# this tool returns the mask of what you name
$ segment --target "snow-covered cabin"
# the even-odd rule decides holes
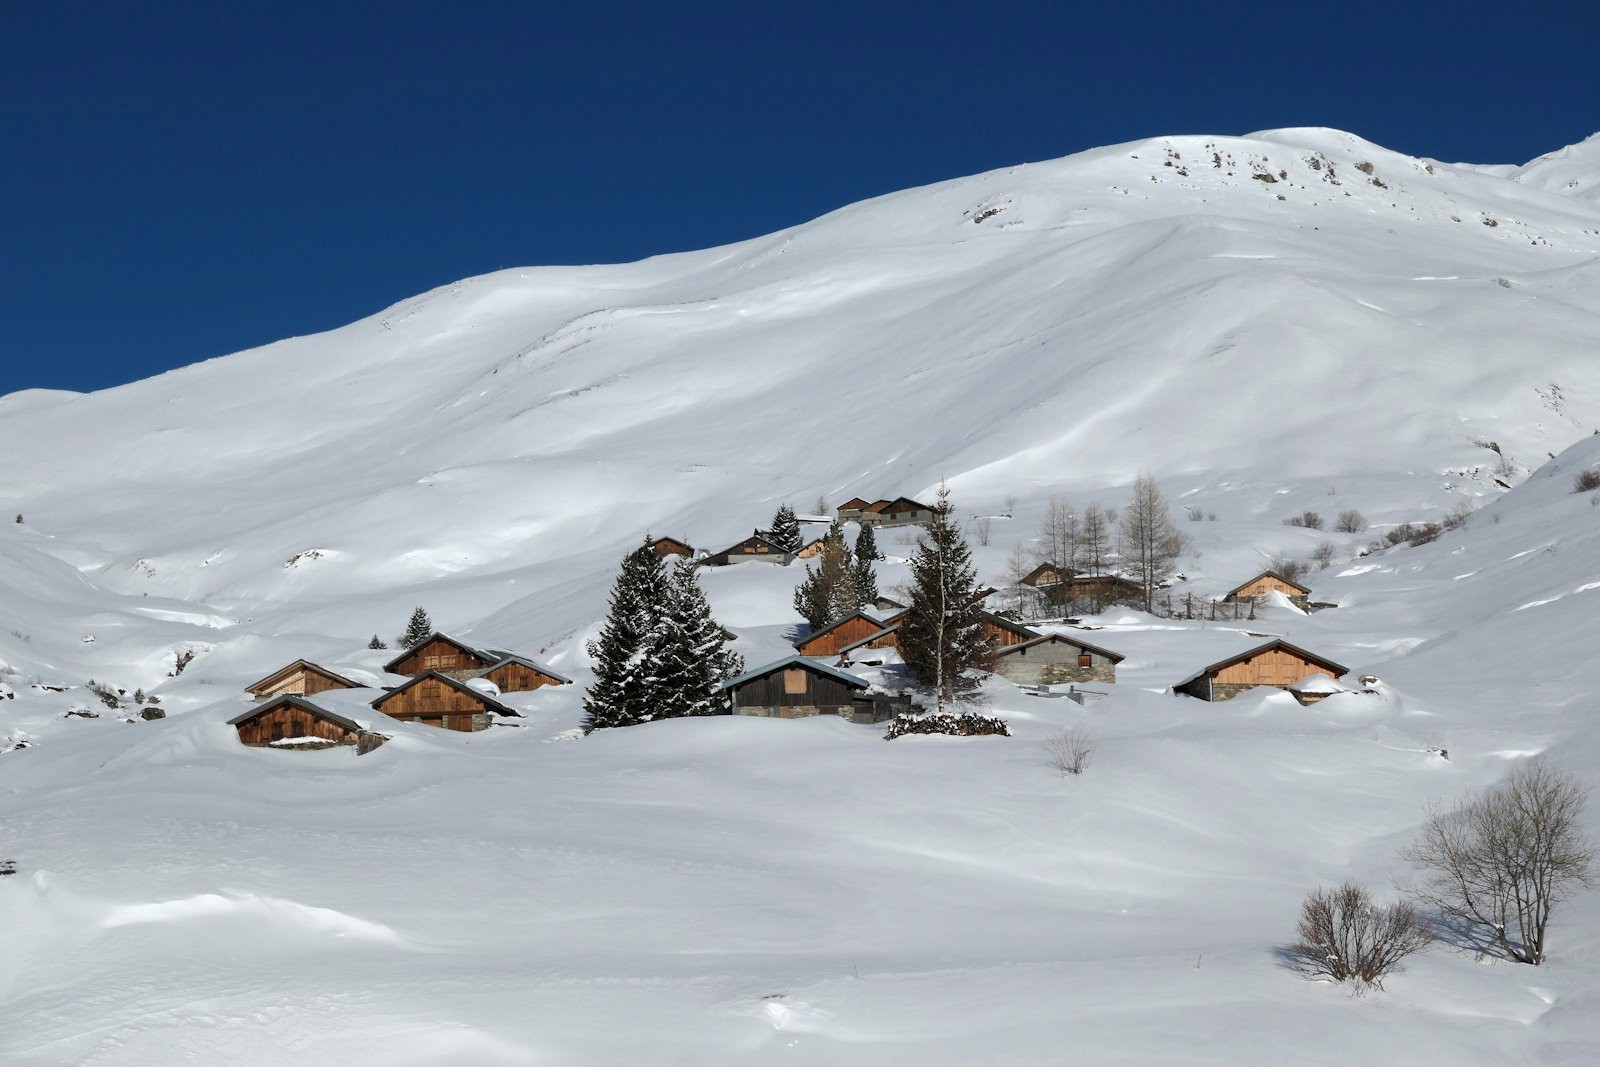
[[[571,684],[571,680],[536,662],[516,655],[508,655],[474,676],[492,682],[500,692],[521,692],[532,691],[546,686]]]
[[[519,713],[487,694],[443,673],[428,670],[372,701],[371,707],[393,718],[451,730],[467,732],[485,729],[491,724],[491,713],[519,718]]]
[[[383,666],[386,672],[403,675],[419,675],[425,672],[436,672],[460,679],[472,676],[493,666],[507,655],[504,651],[479,649],[437,631],[414,648],[400,654]]]
[[[1338,680],[1348,673],[1347,667],[1279,639],[1275,639],[1203,668],[1173,686],[1173,692],[1210,701],[1231,699],[1256,686],[1272,686],[1289,691],[1308,676],[1319,673]]]
[[[1037,632],[1021,624],[985,610],[980,612],[985,633],[994,647],[999,648],[1019,645],[1032,641],[1040,636]]]
[[[1049,685],[1083,682],[1116,683],[1116,666],[1124,656],[1061,633],[1050,633],[1024,642],[1002,646],[991,657],[990,668],[992,672],[1020,685]]]
[[[796,555],[798,558],[807,559],[815,558],[821,555],[826,545],[826,537],[816,537],[807,542]]]
[[[282,695],[309,696],[330,690],[362,688],[364,683],[352,680],[317,664],[299,659],[246,686],[246,691],[261,701]]]
[[[1223,598],[1224,603],[1245,602],[1262,598],[1273,592],[1281,593],[1302,610],[1309,610],[1309,597],[1311,589],[1272,570],[1267,570],[1229,591]]]
[[[357,721],[328,710],[300,696],[285,694],[253,707],[229,720],[229,724],[236,728],[240,742],[248,746],[308,750],[356,743],[359,755],[378,747],[385,739],[382,735],[370,733]]]
[[[1065,576],[1058,582],[1040,587],[1044,593],[1046,600],[1054,604],[1067,605],[1083,601],[1104,604],[1127,603],[1142,603],[1143,591],[1141,586],[1120,575],[1079,575]]]
[[[1076,573],[1068,568],[1063,567],[1050,563],[1041,563],[1019,580],[1021,584],[1036,588],[1052,586],[1065,581]]]
[[[880,500],[860,510],[854,517],[859,523],[883,528],[910,525],[922,525],[932,521],[934,513],[933,508],[910,498],[901,497],[890,500]]]
[[[677,556],[692,559],[694,554],[694,548],[686,542],[679,539],[668,536],[650,539],[647,546],[660,558],[664,559],[669,556]]]
[[[857,611],[804,638],[795,647],[803,656],[826,657],[838,655],[843,649],[885,629],[885,623],[861,611]]]
[[[868,695],[869,683],[851,674],[797,654],[765,665],[728,680],[722,687],[729,693],[733,714],[777,718],[798,718],[822,715],[838,715],[853,722],[868,723],[886,721],[897,710],[886,700],[876,700]]]
[[[754,560],[764,560],[786,565],[796,558],[758,531],[750,536],[723,550],[706,557],[701,564],[708,566],[722,566]]]

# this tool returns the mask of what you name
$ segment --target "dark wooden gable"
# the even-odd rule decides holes
[[[530,662],[517,659],[507,659],[483,672],[480,676],[492,682],[503,692],[519,692],[532,691],[546,686],[567,684],[569,680],[537,666]]]
[[[804,639],[795,646],[803,656],[825,656],[837,654],[845,648],[884,629],[884,623],[861,612],[855,612]]]
[[[261,699],[284,695],[308,696],[327,691],[340,689],[361,688],[361,684],[311,662],[300,659],[247,686],[246,691]]]
[[[476,728],[473,716],[492,712],[514,716],[518,713],[484,693],[441,673],[427,672],[417,676],[373,701],[371,707],[392,717],[456,730],[469,731]]]
[[[443,633],[436,633],[414,649],[403,653],[385,665],[384,669],[390,673],[416,675],[429,671],[448,672],[475,671],[492,665],[496,659]]]
[[[841,707],[850,705],[868,689],[864,682],[847,681],[799,657],[793,657],[734,681],[727,687],[733,692],[735,707]]]
[[[235,726],[241,743],[252,746],[269,745],[276,741],[297,738],[314,738],[332,744],[354,741],[362,729],[354,721],[327,711],[302,698],[286,695],[273,699],[229,721]]]

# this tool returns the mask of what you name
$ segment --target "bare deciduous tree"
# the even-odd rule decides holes
[[[1315,563],[1319,569],[1327,569],[1338,555],[1337,547],[1331,542],[1324,541],[1319,543],[1312,552],[1310,558],[1311,562]]]
[[[1097,744],[1087,726],[1079,725],[1050,735],[1041,744],[1047,754],[1050,763],[1064,777],[1068,775],[1082,775],[1090,763]]]
[[[1581,819],[1589,791],[1572,772],[1558,769],[1539,759],[1515,768],[1502,783],[1481,795],[1430,813],[1420,838],[1405,849],[1401,856],[1422,870],[1425,880],[1418,897],[1453,919],[1482,928],[1494,944],[1511,959],[1537,966],[1546,959],[1548,922],[1554,907],[1581,889],[1596,886],[1596,848],[1582,830]]]
[[[971,522],[974,537],[980,546],[988,546],[990,542],[992,526],[992,517],[985,515],[972,515]]]
[[[1335,889],[1317,889],[1304,899],[1297,928],[1298,942],[1288,948],[1287,955],[1309,975],[1382,988],[1382,979],[1405,958],[1425,949],[1435,938],[1432,930],[1407,901],[1384,906],[1376,903],[1365,888],[1349,880]]]
[[[1037,591],[1022,581],[1033,571],[1032,561],[1021,543],[1016,543],[1007,557],[1005,576],[1006,591],[1013,606],[1022,618],[1030,618],[1035,616],[1038,596]]]
[[[1079,552],[1079,567],[1084,573],[1098,577],[1109,569],[1112,549],[1111,538],[1111,521],[1106,512],[1097,504],[1091,504],[1084,512],[1078,546]]]
[[[1039,528],[1039,545],[1037,562],[1044,563],[1072,572],[1078,569],[1080,523],[1075,508],[1063,497],[1052,497]]]
[[[1341,532],[1352,533],[1362,533],[1369,527],[1367,521],[1360,511],[1353,509],[1347,509],[1340,512],[1336,520],[1335,529]]]
[[[1188,539],[1179,529],[1154,478],[1142,473],[1136,480],[1119,527],[1119,550],[1123,568],[1131,579],[1141,586],[1144,611],[1152,611],[1155,590],[1172,576],[1177,559],[1188,544]]]

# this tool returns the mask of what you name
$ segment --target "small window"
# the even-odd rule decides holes
[[[1088,668],[1092,667],[1092,655],[1086,652],[1078,654],[1078,666],[1081,668]]]
[[[804,695],[807,691],[808,686],[807,672],[798,668],[790,668],[785,670],[783,679],[785,695]]]

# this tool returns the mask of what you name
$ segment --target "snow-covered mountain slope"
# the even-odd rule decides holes
[[[1284,130],[1242,138],[1159,138],[887,196],[745,244],[621,266],[511,270],[446,287],[339,330],[230,356],[98,394],[24,393],[0,399],[0,683],[0,851],[22,874],[1,879],[0,995],[5,1063],[596,1063],[1155,1062],[1181,1053],[1200,1062],[1588,1062],[1600,1054],[1600,904],[1587,897],[1563,912],[1556,957],[1538,972],[1436,951],[1363,1002],[1299,981],[1273,959],[1307,887],[1352,875],[1384,888],[1426,804],[1496,780],[1511,760],[1542,751],[1593,774],[1600,510],[1570,480],[1600,458],[1600,205],[1572,186],[1595,140],[1518,169],[1407,158],[1335,130]],[[578,686],[519,696],[527,725],[462,736],[409,727],[372,756],[244,750],[224,724],[245,683],[298,656],[370,672],[391,653],[364,650],[422,602],[444,629],[536,654],[576,679],[618,555],[649,529],[716,549],[766,522],[777,503],[923,492],[947,478],[962,512],[990,515],[978,566],[995,582],[1013,545],[1029,544],[1050,493],[1115,506],[1142,469],[1195,516],[1179,591],[1212,597],[1257,571],[1269,555],[1333,543],[1339,561],[1313,578],[1320,613],[1277,607],[1255,622],[1174,622],[1122,611],[1097,619],[1094,641],[1127,654],[1112,694],[1087,707],[990,687],[1017,738],[882,743],[876,730],[823,720],[669,722],[572,741]],[[1168,695],[1166,686],[1263,633],[1281,634],[1382,680],[1379,696],[1336,696],[1310,709],[1270,695],[1209,706]],[[752,663],[787,650],[797,569],[755,564],[705,572],[708,596]],[[155,723],[64,717],[88,679],[160,691],[170,717]],[[1095,770],[1079,782],[1053,778],[1036,744],[1051,729],[1082,720],[1103,739]],[[1462,500],[1485,507],[1432,545],[1355,555],[1389,524],[1437,517]],[[1375,523],[1361,535],[1283,526],[1288,515],[1352,508]],[[883,586],[904,580],[909,546],[887,530]]]

